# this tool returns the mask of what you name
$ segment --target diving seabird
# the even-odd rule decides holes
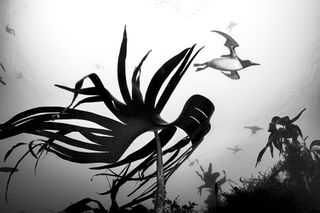
[[[104,66],[100,64],[94,63],[92,63],[95,67],[97,70],[104,69]]]
[[[240,152],[238,151],[244,150],[238,147],[239,146],[235,146],[234,147],[230,147],[226,148],[229,149],[233,151],[233,153]]]
[[[209,67],[216,69],[220,71],[225,75],[230,78],[236,80],[240,79],[240,77],[237,71],[241,70],[247,67],[255,65],[259,65],[258,63],[254,63],[249,60],[243,60],[238,57],[235,51],[235,48],[239,46],[239,45],[232,37],[227,34],[220,31],[218,31],[214,30],[210,32],[215,32],[225,37],[226,41],[224,45],[225,46],[229,49],[230,53],[229,55],[223,55],[219,58],[212,59],[211,61],[208,61],[204,63],[195,63],[194,65],[195,67],[202,66],[196,69],[196,71],[200,71],[205,69]]]
[[[239,24],[234,22],[235,21],[230,21],[229,25],[226,27],[226,31],[227,29],[230,33],[232,29],[232,28],[237,25]]]
[[[199,160],[198,159],[194,159],[196,160],[190,161],[189,166],[193,166],[195,163],[199,164]]]
[[[256,126],[244,126],[244,128],[250,129],[252,134],[252,135],[257,133],[257,131],[263,130],[263,128]]]
[[[25,77],[24,76],[22,72],[20,70],[19,72],[15,72],[16,76],[17,79],[21,79]]]

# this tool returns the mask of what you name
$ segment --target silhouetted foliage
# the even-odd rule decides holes
[[[77,81],[74,88],[58,85],[56,86],[72,93],[74,97],[68,107],[52,106],[38,107],[19,113],[4,123],[0,124],[0,140],[25,133],[43,137],[27,143],[17,143],[6,153],[5,160],[17,147],[28,146],[27,151],[23,154],[14,167],[15,170],[25,157],[30,154],[36,159],[35,171],[41,156],[45,153],[52,153],[64,160],[81,164],[94,163],[104,163],[91,169],[107,171],[97,174],[113,178],[112,187],[100,195],[111,194],[112,208],[118,209],[116,201],[116,196],[120,187],[129,181],[141,181],[138,185],[128,196],[150,183],[152,184],[130,202],[121,207],[124,208],[132,206],[152,197],[157,186],[152,180],[156,177],[156,172],[149,174],[145,173],[156,161],[156,142],[160,140],[160,149],[166,145],[174,136],[178,127],[183,130],[187,135],[163,151],[163,155],[169,157],[163,164],[164,178],[165,182],[191,154],[201,142],[210,129],[210,119],[214,111],[214,106],[210,100],[200,95],[194,95],[188,99],[177,119],[172,122],[166,122],[160,115],[171,95],[200,49],[192,56],[195,45],[182,51],[163,64],[153,76],[147,88],[145,96],[143,96],[140,87],[140,81],[141,67],[149,52],[143,58],[133,72],[131,82],[131,95],[128,88],[126,77],[126,67],[127,37],[126,30],[124,30],[118,61],[118,82],[121,94],[124,102],[119,101],[104,87],[99,77],[94,72]],[[159,136],[159,140],[153,139],[140,149],[135,151],[123,159],[119,160],[132,142],[139,136],[148,131],[154,131]],[[78,109],[81,105],[89,103],[103,103],[120,121],[88,111]],[[74,124],[73,121],[86,121],[99,127],[91,127]],[[83,88],[85,79],[90,79],[93,86]],[[7,181],[6,194],[6,200],[8,188],[13,172],[11,172]],[[85,137],[87,141],[78,139],[74,133]],[[160,94],[160,89],[170,76],[167,84]],[[143,160],[137,165],[132,167],[132,163],[139,160]],[[77,102],[79,95],[87,96]],[[115,172],[113,168],[122,168],[120,172]]]
[[[220,173],[218,172],[213,172],[212,167],[212,163],[210,163],[207,171],[205,172],[202,166],[200,166],[200,168],[203,174],[202,175],[197,171],[196,170],[196,174],[200,177],[203,182],[204,180],[204,184],[199,187],[198,188],[198,192],[201,197],[202,189],[204,188],[208,189],[209,193],[208,197],[205,201],[206,204],[208,209],[214,209],[217,207],[219,199],[219,193],[221,190],[221,186],[227,181],[225,172],[223,169],[224,176],[220,177]],[[218,181],[219,176],[220,178]]]
[[[88,212],[90,211],[94,213],[107,213],[107,211],[99,201],[88,198],[86,198],[84,199],[79,201],[73,204],[72,204],[62,211],[58,212],[59,213],[77,213]],[[89,203],[94,203],[99,207],[95,208],[90,206]]]
[[[314,205],[316,200],[310,195],[304,193],[302,194],[294,188],[287,185],[271,172],[270,174],[266,175],[261,175],[257,178],[251,178],[243,180],[242,179],[243,187],[234,187],[231,193],[224,193],[225,200],[223,205],[220,205],[216,212],[257,212],[262,213],[273,212],[278,213],[282,212],[299,213],[297,212],[303,213],[318,212]]]
[[[165,206],[164,213],[191,213],[195,211],[194,208],[197,204],[189,201],[188,204],[185,204],[181,206],[179,203],[180,201],[180,196],[178,195],[172,200],[171,200],[167,198],[165,202]]]
[[[290,120],[288,116],[281,118],[277,116],[272,119],[269,130],[270,134],[267,144],[261,151],[258,156],[257,163],[260,161],[263,154],[269,146],[272,156],[273,154],[273,145],[280,153],[280,159],[272,168],[268,173],[261,174],[256,178],[240,179],[243,185],[242,187],[233,187],[232,193],[224,193],[225,200],[224,204],[219,207],[217,212],[234,212],[238,211],[251,212],[279,212],[302,213],[311,213],[320,212],[320,163],[319,159],[320,149],[320,144],[319,140],[311,141],[309,148],[306,144],[307,137],[303,138],[302,132],[298,126],[292,123],[301,116],[304,108],[294,119]]]
[[[303,136],[301,130],[297,125],[293,124],[301,115],[305,110],[304,108],[298,115],[291,120],[288,116],[283,117],[281,118],[278,116],[273,117],[269,126],[268,132],[270,132],[270,134],[266,146],[262,149],[258,155],[256,165],[260,162],[263,155],[267,148],[270,148],[270,152],[273,158],[273,156],[274,146],[280,153],[280,154],[284,152],[284,151],[283,147],[291,142],[294,143],[298,143],[298,138],[299,136],[303,138]]]

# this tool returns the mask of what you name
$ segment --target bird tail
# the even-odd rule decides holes
[[[196,67],[205,65],[205,63],[194,63],[195,68]]]

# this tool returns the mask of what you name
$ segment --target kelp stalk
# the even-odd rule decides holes
[[[156,143],[157,153],[157,190],[155,208],[156,206],[156,213],[162,213],[164,212],[165,200],[166,196],[165,185],[165,181],[163,165],[162,148],[160,138],[158,132],[156,131],[158,130],[154,131]]]

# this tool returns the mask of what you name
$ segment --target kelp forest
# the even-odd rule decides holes
[[[295,122],[303,115],[304,109],[293,118],[277,116],[270,118],[268,131],[269,137],[265,139],[265,145],[259,153],[252,153],[256,158],[256,168],[269,152],[273,158],[276,152],[280,157],[275,165],[271,165],[269,170],[262,172],[256,177],[241,177],[239,181],[229,179],[227,171],[233,168],[226,168],[220,172],[213,170],[212,163],[199,165],[199,162],[189,162],[198,167],[196,171],[190,171],[198,177],[202,183],[193,193],[201,195],[205,191],[209,193],[205,201],[206,208],[199,209],[196,202],[180,203],[178,191],[176,199],[171,200],[166,197],[166,183],[182,164],[187,164],[192,154],[201,144],[211,130],[211,123],[214,123],[215,102],[200,94],[190,94],[190,98],[185,103],[183,108],[174,121],[168,122],[161,114],[168,101],[188,69],[193,72],[194,60],[202,49],[195,45],[186,48],[166,60],[154,73],[144,94],[140,88],[140,77],[143,73],[143,64],[149,55],[148,51],[132,72],[130,89],[127,82],[126,58],[127,54],[127,31],[125,27],[120,48],[117,65],[117,79],[122,98],[113,95],[98,74],[92,73],[74,81],[74,86],[54,85],[73,96],[71,100],[63,106],[40,106],[19,112],[6,121],[0,121],[0,141],[22,134],[31,134],[34,139],[30,141],[16,142],[5,154],[0,172],[7,173],[6,190],[2,199],[8,200],[15,195],[9,192],[13,183],[12,177],[19,174],[20,164],[30,155],[34,161],[34,171],[39,166],[40,159],[48,155],[54,155],[65,161],[80,164],[85,167],[90,164],[88,169],[96,171],[95,177],[101,176],[109,180],[109,186],[107,190],[98,194],[110,197],[111,203],[110,208],[106,208],[103,202],[87,197],[80,200],[70,200],[70,205],[54,211],[61,213],[154,212],[159,213],[182,212],[186,213],[197,212],[288,212],[293,213],[320,212],[320,140],[306,136]],[[154,137],[142,147],[125,157],[121,158],[132,142],[145,132],[152,132]],[[117,119],[105,116],[82,109],[85,104],[103,104]],[[131,200],[123,205],[118,203],[120,189],[130,182],[137,183],[128,195]],[[227,39],[226,45],[230,50],[230,54],[224,57],[235,57],[234,48],[239,45],[225,33],[217,32]],[[6,160],[18,150],[24,148],[24,152],[16,161],[15,165],[7,165]],[[223,73],[233,80],[239,80],[240,76],[234,71],[229,74]],[[179,128],[186,134],[177,140],[176,134]],[[146,207],[143,203],[151,200],[153,207]],[[247,61],[243,67],[258,65]],[[92,127],[78,124],[82,122],[92,123]],[[74,133],[80,134],[85,140],[77,138]],[[228,192],[221,188],[226,185],[230,187]],[[85,82],[89,82],[93,86],[85,87]]]

